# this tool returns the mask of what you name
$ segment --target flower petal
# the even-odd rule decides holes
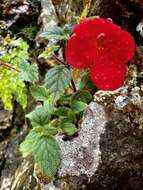
[[[94,55],[95,53],[95,46],[91,38],[86,38],[85,41],[81,38],[75,35],[73,35],[68,41],[66,45],[66,59],[68,63],[69,64],[73,67],[75,68],[79,68],[86,69],[91,63],[92,65]]]
[[[120,29],[121,29],[120,27],[106,19],[102,18],[94,18],[92,19],[85,19],[83,20],[78,24],[73,27],[73,33],[77,34],[78,35],[85,37],[86,36],[90,36],[88,35],[92,36],[94,35],[95,39],[100,33],[113,31],[115,32],[119,30]]]
[[[90,77],[91,79],[98,89],[103,90],[114,90],[122,86],[123,85],[126,73],[126,67],[125,65],[117,64],[113,62],[106,61],[103,63],[104,62],[100,62],[97,64],[92,65],[92,67],[90,69]]]
[[[83,20],[80,24],[75,25],[74,29],[73,27],[73,32],[85,42],[85,47],[86,45],[86,39],[87,37],[92,39],[95,44],[97,39],[101,34],[105,34],[104,44],[104,48],[101,50],[96,46],[94,50],[95,52],[93,58],[96,62],[100,59],[109,59],[119,63],[123,63],[125,64],[129,62],[132,58],[134,56],[135,50],[135,43],[133,38],[130,33],[127,32],[123,30],[117,25],[104,18],[96,18],[92,19],[87,19]]]
[[[119,33],[121,34],[118,36],[119,41],[118,39],[116,46],[119,48],[117,49],[116,50],[116,54],[119,60],[122,62],[128,63],[133,57],[135,53],[135,49],[136,47],[135,42],[133,38],[130,33],[127,32],[123,30]]]

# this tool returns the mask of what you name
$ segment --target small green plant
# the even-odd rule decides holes
[[[39,59],[51,59],[55,60],[56,64],[50,69],[48,71],[45,77],[45,79],[42,85],[31,84],[30,90],[33,97],[38,102],[38,106],[34,110],[25,116],[30,120],[33,127],[25,139],[20,146],[20,149],[24,157],[33,156],[35,162],[39,169],[45,174],[49,177],[53,177],[57,171],[58,167],[60,163],[60,148],[56,140],[56,135],[66,135],[71,137],[78,134],[78,122],[91,99],[92,99],[92,95],[88,89],[93,89],[92,83],[89,83],[90,79],[86,77],[86,73],[83,73],[79,81],[78,90],[73,79],[75,76],[76,71],[72,70],[66,62],[59,58],[60,47],[59,42],[63,42],[60,44],[65,44],[65,40],[69,39],[71,32],[71,27],[67,25],[62,28],[57,26],[53,27],[43,34],[44,37],[48,38],[49,44],[45,49],[39,56]],[[32,68],[27,70],[24,63],[23,67],[21,72],[22,80],[32,82],[34,78],[36,80],[37,77],[32,77],[31,81],[31,72]],[[86,81],[87,85],[84,85]]]
[[[28,60],[28,50],[29,46],[28,45],[22,38],[18,38],[18,39],[10,37],[10,35],[5,36],[4,38],[1,34],[0,37],[0,90],[1,88],[0,95],[0,99],[3,103],[4,104],[4,108],[8,110],[11,110],[13,106],[13,100],[15,100],[19,103],[20,103],[23,108],[25,108],[27,104],[27,100],[25,84],[24,83],[19,77],[20,66],[21,62],[21,58],[24,60]]]

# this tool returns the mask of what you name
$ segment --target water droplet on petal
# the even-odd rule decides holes
[[[107,18],[107,20],[111,22],[112,24],[113,22],[113,20],[111,18]]]

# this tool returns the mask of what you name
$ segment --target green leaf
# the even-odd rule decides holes
[[[43,107],[38,107],[40,108],[36,108],[33,112],[31,112],[25,116],[30,119],[33,126],[40,126],[38,125],[42,126],[47,125],[49,121],[50,117],[49,112]]]
[[[41,36],[42,36],[50,40],[66,40],[70,37],[71,33],[71,27],[69,25],[65,25],[63,28],[58,26],[55,26],[48,29],[49,30],[41,34]]]
[[[54,113],[55,109],[53,96],[51,94],[48,99],[45,101],[44,102],[44,107],[45,109],[49,114],[50,115]]]
[[[34,127],[30,132],[23,143],[20,146],[20,151],[22,152],[24,157],[26,157],[30,155],[34,156],[34,159],[38,166],[46,175],[50,177],[54,176],[57,170],[60,163],[60,148],[54,137],[50,136],[44,135],[47,133],[50,135],[56,134],[56,129],[51,128],[47,128],[47,131],[44,128],[40,127]],[[45,134],[44,133],[45,131]]]
[[[53,120],[49,122],[48,126],[51,127],[58,127],[59,125],[59,119],[53,119]]]
[[[13,101],[15,100],[21,105],[23,109],[25,109],[27,104],[27,97],[26,88],[24,82],[19,79],[19,72],[16,72],[20,70],[19,66],[21,61],[21,54],[23,55],[22,58],[26,60],[28,59],[28,44],[23,39],[19,38],[16,39],[11,37],[12,36],[8,35],[2,34],[5,36],[0,35],[0,61],[6,63],[5,67],[1,65],[0,70],[0,100],[3,104],[4,105],[4,109],[11,110],[12,110],[13,106]],[[11,67],[16,69],[17,70],[11,69],[7,66],[11,66]]]
[[[70,109],[66,107],[62,106],[64,107],[60,107],[55,110],[54,115],[61,116],[68,116]]]
[[[19,39],[16,39],[10,43],[10,46],[16,47],[20,47],[19,48],[27,51],[29,49],[29,45],[25,42],[27,41],[25,41],[21,38],[17,38]]]
[[[65,118],[60,118],[59,123],[60,127],[61,126],[65,123],[72,123],[73,121],[73,119],[69,117],[63,117]]]
[[[72,108],[73,112],[77,113],[77,114],[83,111],[87,108],[87,104],[81,101],[73,101],[71,105],[71,110]]]
[[[78,91],[74,94],[73,95],[71,101],[71,102],[74,101],[81,101],[87,103],[88,103],[92,100],[92,96],[89,91],[85,90],[80,90]]]
[[[78,130],[74,124],[72,123],[66,122],[62,122],[62,125],[60,126],[63,132],[68,134],[69,135],[74,135]]]
[[[24,81],[31,82],[37,81],[38,79],[38,68],[37,64],[31,64],[28,62],[22,59],[20,66],[21,73],[20,74],[20,79]]]
[[[49,138],[43,137],[42,137],[38,143],[39,147],[38,149],[34,151],[34,157],[35,161],[39,167],[47,176],[51,177],[55,175],[57,171],[58,167],[60,163],[60,148],[58,144],[54,138],[52,137],[47,137]]]
[[[20,146],[20,150],[22,153],[24,158],[25,158],[33,153],[36,148],[37,151],[37,145],[39,144],[36,144],[40,141],[41,135],[40,137],[40,133],[38,133],[34,130],[32,129],[26,137],[24,141],[22,142]]]
[[[42,136],[54,136],[58,133],[58,129],[54,128],[56,127],[51,127],[48,126],[44,127],[42,129]]]
[[[70,70],[62,66],[58,66],[56,67],[55,67],[49,70],[46,76],[46,81],[47,87],[51,94],[53,94],[54,99],[58,99],[60,95],[64,93],[65,89],[67,89],[69,85],[71,78],[71,74]]]
[[[69,105],[71,101],[72,95],[73,94],[65,94],[61,96],[58,102],[58,104],[63,105],[61,106],[65,105]]]
[[[72,122],[76,121],[77,117],[76,119],[76,113],[74,113],[70,108],[69,114],[68,112],[68,117],[71,121]]]
[[[48,91],[46,87],[42,86],[33,86],[30,88],[32,96],[38,101],[47,101],[49,97],[50,96]]]
[[[42,58],[47,59],[52,57],[54,53],[54,51],[55,51],[60,47],[57,45],[51,45],[51,46],[46,48],[38,57],[38,58]]]

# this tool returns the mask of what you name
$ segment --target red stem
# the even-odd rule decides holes
[[[0,61],[0,66],[7,67],[5,68],[11,69],[17,72],[21,72],[20,71],[9,64],[7,63],[3,63],[5,62]]]
[[[53,58],[58,62],[64,65],[65,66],[67,65],[64,63],[65,62],[60,59],[59,58],[56,54],[53,54]]]

